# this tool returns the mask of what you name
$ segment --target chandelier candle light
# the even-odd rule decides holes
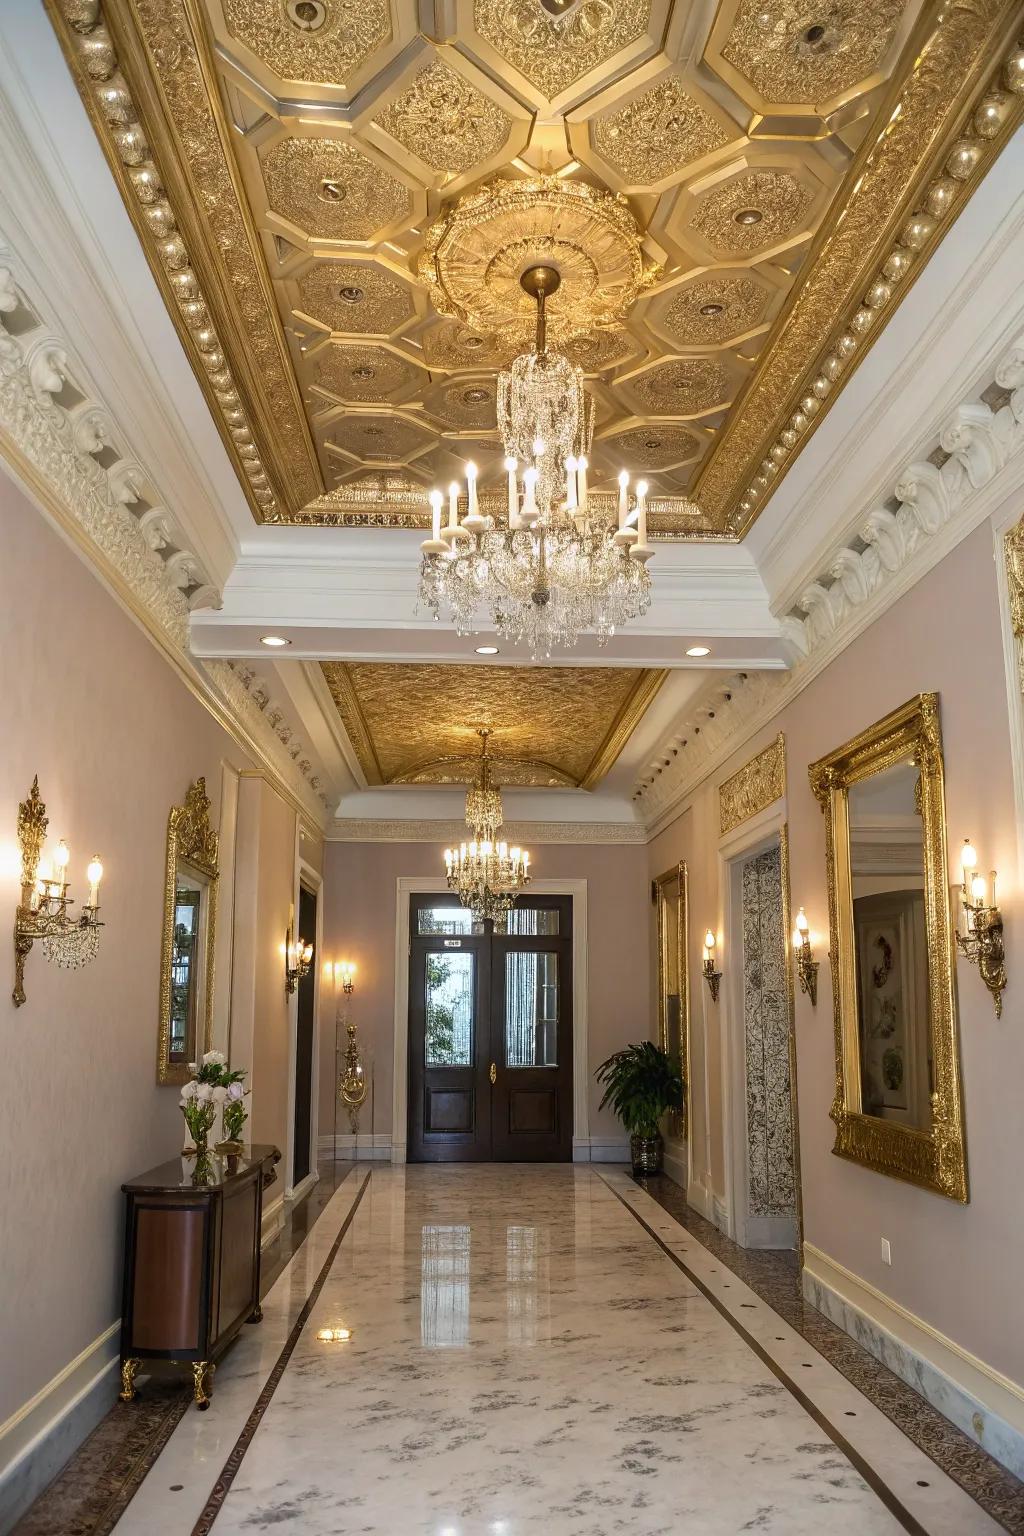
[[[438,620],[443,607],[449,609],[459,634],[472,634],[487,626],[515,643],[528,644],[533,659],[550,656],[554,645],[574,646],[584,631],[592,630],[604,645],[621,625],[642,615],[650,605],[651,581],[646,566],[655,551],[647,542],[647,484],[639,480],[631,498],[627,471],[620,474],[617,509],[599,510],[588,488],[588,457],[594,425],[593,405],[584,395],[582,371],[561,353],[546,348],[545,304],[562,282],[556,268],[537,264],[525,270],[519,282],[537,304],[535,350],[519,355],[497,381],[498,423],[506,454],[507,495],[503,512],[482,513],[479,502],[476,465],[466,463],[465,514],[460,518],[462,487],[455,481],[448,488],[448,521],[442,526],[443,492],[431,491],[432,532],[421,546],[420,598]]]
[[[529,880],[530,853],[501,839],[503,811],[500,789],[490,783],[489,730],[481,728],[482,749],[478,783],[467,791],[465,819],[472,834],[471,840],[444,851],[448,888],[458,893],[463,906],[470,908],[476,921],[492,920],[503,921],[514,904],[516,897]]]

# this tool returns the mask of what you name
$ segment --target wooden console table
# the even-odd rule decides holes
[[[236,1157],[210,1156],[207,1173],[197,1178],[195,1160],[180,1156],[121,1186],[127,1198],[121,1348],[121,1401],[130,1402],[136,1394],[135,1375],[146,1360],[176,1360],[192,1367],[195,1403],[202,1409],[208,1408],[215,1362],[245,1323],[261,1320],[259,1287],[263,1188],[277,1178],[273,1168],[281,1154],[275,1147],[256,1145]]]

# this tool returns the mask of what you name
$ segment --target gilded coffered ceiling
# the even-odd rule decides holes
[[[556,668],[392,663],[322,662],[322,670],[343,725],[368,783],[473,783],[480,746],[477,730],[490,727],[495,780],[503,785],[594,787],[609,771],[664,680],[664,671],[632,668]]]
[[[517,277],[541,253],[563,272],[552,324],[587,375],[597,408],[591,485],[600,490],[624,464],[653,480],[651,529],[664,536],[737,537],[748,527],[1022,116],[1022,83],[1009,61],[1021,9],[1006,0],[519,0],[118,0],[46,0],[123,194],[258,519],[268,522],[421,524],[430,485],[450,481],[470,455],[480,462],[482,491],[500,493],[502,452],[495,426],[495,372],[527,332]]]

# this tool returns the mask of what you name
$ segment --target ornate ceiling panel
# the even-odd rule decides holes
[[[478,728],[491,727],[496,781],[508,785],[594,787],[611,768],[664,679],[663,671],[628,668],[538,668],[462,665],[323,662],[323,674],[368,783],[466,783],[475,780],[479,750]]]
[[[274,522],[423,526],[428,486],[454,476],[473,445],[484,500],[502,494],[501,446],[494,428],[494,376],[529,326],[516,279],[540,251],[563,271],[552,320],[588,377],[599,410],[592,481],[599,495],[623,463],[652,479],[651,528],[655,536],[738,537],[752,522],[1024,113],[1018,0],[820,0],[496,0],[176,0],[46,0],[125,199],[258,520]],[[684,491],[701,505],[699,519],[684,511]]]

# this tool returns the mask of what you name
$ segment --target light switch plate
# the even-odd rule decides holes
[[[891,1249],[889,1240],[883,1237],[881,1240],[881,1252],[882,1262],[887,1265],[891,1265]]]

